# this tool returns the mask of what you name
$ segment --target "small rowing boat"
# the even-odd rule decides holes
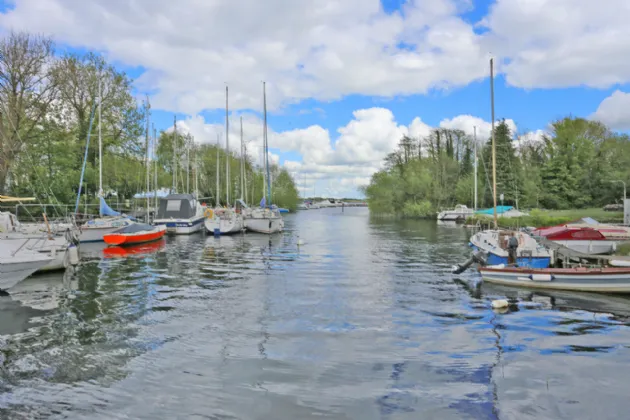
[[[103,255],[107,258],[128,257],[134,255],[144,255],[153,253],[163,249],[166,243],[165,237],[152,242],[123,246],[109,246],[103,250]]]
[[[478,268],[483,280],[487,282],[511,286],[587,292],[630,293],[630,268],[615,268],[611,267],[591,268],[584,267],[566,268],[555,268],[535,269],[520,267],[489,266]]]
[[[103,240],[109,245],[117,246],[137,244],[149,242],[161,239],[164,235],[167,229],[166,225],[159,225],[153,226],[146,224],[137,223],[122,228],[112,233],[103,236]]]

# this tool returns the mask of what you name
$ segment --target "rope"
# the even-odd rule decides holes
[[[79,188],[76,201],[75,208],[75,215],[78,211],[82,189],[83,180],[87,161],[88,157],[88,151],[89,147],[92,128],[96,106],[97,102],[95,101],[93,105],[90,117],[88,132],[87,141],[82,168],[80,179]]]

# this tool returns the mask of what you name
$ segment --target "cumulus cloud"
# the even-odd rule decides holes
[[[630,109],[630,93],[626,93],[618,90],[616,90],[612,95],[604,99],[600,104],[598,108],[591,118],[600,121],[613,129],[622,130],[630,130],[630,115],[627,110]]]
[[[504,60],[501,70],[506,74],[508,83],[523,88],[552,88],[585,85],[599,88],[630,81],[630,48],[626,40],[630,37],[630,27],[627,23],[630,18],[630,3],[626,0],[607,0],[603,2],[588,0],[498,0],[490,7],[490,12],[480,24],[488,30],[484,37],[488,49]]]
[[[462,130],[469,135],[474,135],[476,129],[477,138],[479,143],[485,143],[490,138],[492,130],[491,122],[484,121],[483,119],[470,115],[460,115],[450,119],[446,118],[441,121],[439,125],[441,128]],[[516,134],[517,130],[516,125],[512,119],[505,119],[506,122],[512,134]]]

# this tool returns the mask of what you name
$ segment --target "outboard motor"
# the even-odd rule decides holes
[[[477,263],[483,266],[487,265],[487,254],[482,251],[476,251],[478,252],[473,252],[471,258],[462,264],[457,265],[452,267],[451,273],[455,274],[460,274],[467,270],[473,263]]]

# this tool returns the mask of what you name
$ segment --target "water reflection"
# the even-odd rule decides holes
[[[286,232],[273,236],[245,234],[217,238],[203,235],[168,238],[154,249],[106,258],[104,248],[81,249],[93,255],[72,274],[31,279],[9,296],[0,297],[0,349],[2,360],[0,375],[0,417],[7,418],[191,418],[195,417],[301,419],[317,417],[374,419],[431,418],[609,418],[627,411],[623,366],[629,360],[628,297],[530,291],[482,284],[472,271],[453,279],[448,268],[468,254],[466,229],[427,222],[370,219],[364,208],[308,210],[286,218]],[[490,300],[508,296],[514,303],[504,314],[490,309]]]

